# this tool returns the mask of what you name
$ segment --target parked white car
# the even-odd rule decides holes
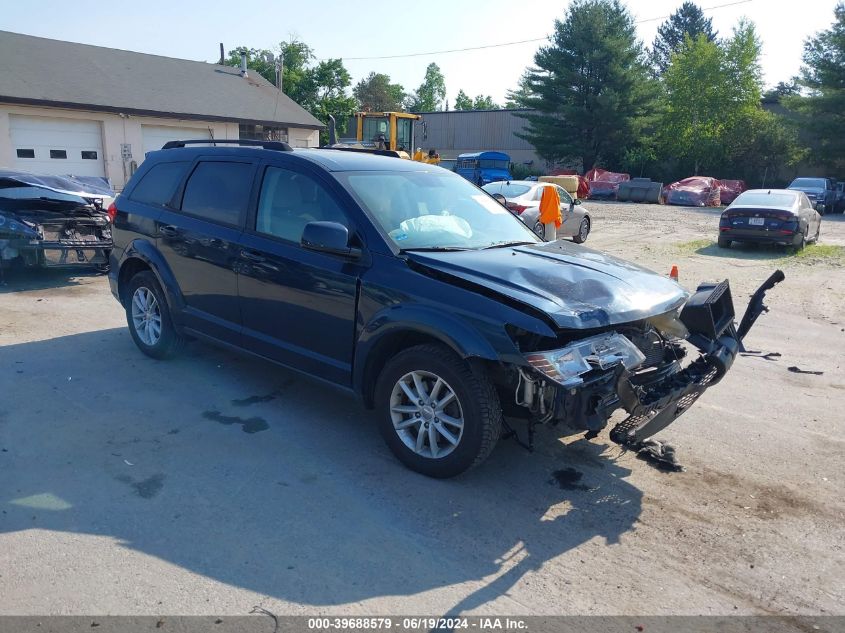
[[[522,180],[520,181],[502,181],[490,183],[482,187],[485,191],[498,199],[540,237],[545,239],[543,224],[539,222],[539,206],[544,187],[556,187],[561,201],[561,214],[563,222],[557,233],[557,237],[571,237],[576,244],[585,242],[591,230],[592,222],[588,211],[578,199],[573,199],[571,195],[561,187],[552,183]]]

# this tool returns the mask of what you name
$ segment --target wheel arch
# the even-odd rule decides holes
[[[185,305],[183,296],[172,271],[164,258],[154,245],[145,240],[136,240],[128,246],[121,261],[118,273],[118,294],[122,305],[126,305],[126,289],[132,277],[143,270],[149,270],[155,275],[166,297],[171,313],[182,309]]]
[[[381,370],[389,359],[405,349],[423,344],[438,344],[446,346],[463,360],[478,359],[490,361],[498,361],[500,356],[482,334],[460,321],[440,315],[426,315],[418,313],[413,315],[407,315],[401,320],[395,320],[384,324],[372,331],[366,327],[364,331],[369,334],[360,340],[356,349],[353,377],[353,385],[355,390],[363,400],[366,407],[372,408],[376,382]]]

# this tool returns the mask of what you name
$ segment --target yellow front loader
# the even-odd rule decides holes
[[[355,138],[342,138],[338,141],[335,137],[334,118],[330,117],[329,133],[331,146],[359,149],[388,151],[395,152],[397,156],[431,164],[436,164],[440,162],[439,156],[426,153],[415,146],[414,131],[414,122],[421,119],[421,115],[402,112],[357,112],[355,116]]]

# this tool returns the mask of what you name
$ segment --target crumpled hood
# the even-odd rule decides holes
[[[0,174],[0,180],[9,183],[37,187],[50,191],[87,198],[115,198],[115,193],[107,179],[99,177],[67,176],[43,175],[20,171],[1,169]]]
[[[586,329],[630,322],[664,313],[683,306],[689,295],[683,288],[670,279],[626,261],[564,241],[532,245],[484,250],[444,252],[406,252],[413,262],[493,291],[544,312],[561,328]]]

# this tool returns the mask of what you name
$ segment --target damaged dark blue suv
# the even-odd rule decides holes
[[[565,423],[594,435],[606,426],[613,411],[623,407],[630,415],[610,431],[612,440],[634,447],[673,421],[730,368],[745,333],[763,309],[762,294],[783,276],[776,273],[757,294],[737,331],[728,282],[700,287],[692,297],[674,281],[613,257],[563,241],[544,243],[487,193],[440,167],[352,150],[323,149],[293,150],[283,143],[239,142],[209,147],[182,140],[150,154],[111,208],[114,244],[109,275],[112,291],[126,310],[129,332],[139,348],[154,359],[172,356],[189,336],[244,350],[355,393],[372,409],[388,446],[408,467],[436,478],[456,475],[486,459],[503,433],[520,436],[530,446],[535,425]]]

